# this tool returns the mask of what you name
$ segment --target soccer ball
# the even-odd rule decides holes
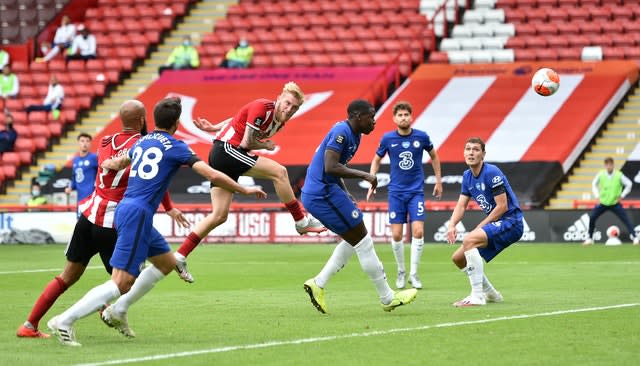
[[[532,82],[532,87],[537,94],[544,96],[551,96],[558,90],[560,81],[558,74],[553,70],[549,68],[541,68],[533,75]]]
[[[612,238],[616,237],[615,238],[619,237],[620,233],[620,229],[615,225],[611,225],[613,226],[608,227],[606,231],[606,233],[607,237]]]

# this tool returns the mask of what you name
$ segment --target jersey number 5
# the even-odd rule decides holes
[[[144,151],[139,146],[134,149],[132,159],[132,163],[130,172],[130,176],[134,177],[138,176],[139,178],[147,180],[152,179],[158,174],[159,168],[158,164],[162,159],[163,155],[161,150],[156,147],[152,147]]]

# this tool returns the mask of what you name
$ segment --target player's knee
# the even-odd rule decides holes
[[[423,238],[424,233],[422,229],[416,229],[412,231],[412,237],[415,238]]]
[[[466,258],[458,251],[456,251],[452,256],[452,262],[459,268],[464,268],[466,265]]]
[[[282,182],[289,184],[289,179],[287,170],[284,166],[280,165],[278,167],[274,169],[274,180]]]

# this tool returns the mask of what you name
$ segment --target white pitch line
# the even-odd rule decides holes
[[[296,345],[338,340],[352,338],[366,337],[418,331],[431,329],[490,323],[494,322],[511,320],[553,316],[559,315],[606,310],[639,306],[640,303],[632,303],[628,304],[624,304],[596,307],[564,310],[540,313],[498,317],[496,318],[467,321],[444,323],[407,328],[399,328],[358,333],[345,334],[341,335],[299,339],[284,341],[272,341],[261,343],[220,347],[208,349],[182,352],[141,357],[81,364],[75,366],[93,366],[114,365],[168,359],[206,354],[221,353],[239,350],[248,350],[290,345]]]
[[[6,271],[2,271],[1,270],[0,275],[15,274],[35,273],[44,272],[59,272],[63,270],[63,268],[52,268],[50,269],[38,269],[26,270]],[[96,269],[103,268],[105,267],[99,266],[89,266],[85,269]]]

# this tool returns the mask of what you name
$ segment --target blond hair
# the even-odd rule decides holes
[[[295,96],[301,104],[303,103],[305,99],[305,95],[301,89],[295,82],[291,81],[284,85],[282,93],[288,92]]]

